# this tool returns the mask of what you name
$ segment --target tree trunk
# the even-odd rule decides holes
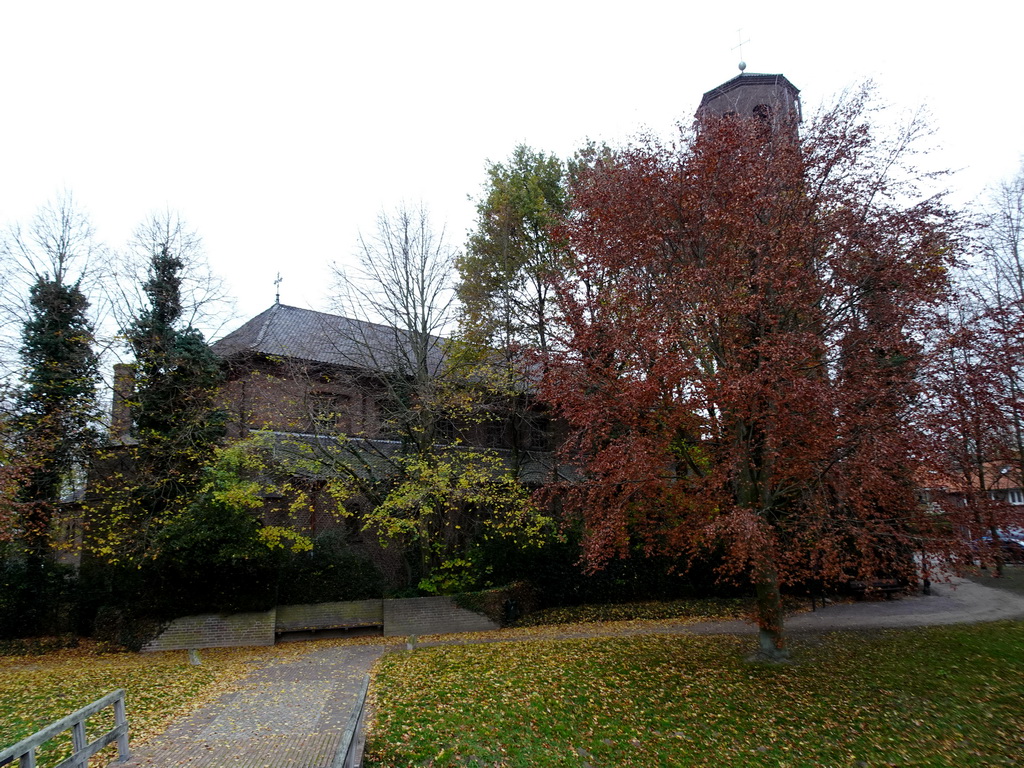
[[[989,532],[995,549],[994,553],[995,565],[995,576],[1001,579],[1004,575],[1004,559],[1000,533],[996,524],[993,522],[990,514]]]
[[[783,630],[783,614],[780,589],[776,569],[768,564],[763,564],[755,569],[754,582],[756,601],[756,617],[759,630],[759,646],[757,656],[769,661],[780,661],[790,658]]]

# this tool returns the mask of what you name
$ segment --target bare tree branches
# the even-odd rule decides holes
[[[0,365],[10,366],[16,358],[20,325],[31,315],[30,288],[42,280],[63,287],[76,286],[90,302],[93,324],[100,325],[106,308],[101,289],[105,274],[108,251],[97,241],[94,228],[89,217],[76,202],[71,192],[65,191],[39,209],[29,224],[12,223],[0,236],[0,267],[4,270],[0,284]]]
[[[1024,165],[1013,179],[1003,182],[994,188],[990,194],[986,208],[983,237],[983,254],[984,280],[989,300],[999,306],[1024,301]]]
[[[443,229],[435,232],[425,206],[411,207],[402,204],[392,212],[380,212],[375,233],[359,238],[359,270],[351,277],[339,268],[335,269],[339,311],[362,322],[350,325],[354,338],[342,340],[379,372],[388,392],[383,401],[390,429],[426,448],[435,441],[437,426],[435,409],[427,404],[433,402],[437,383],[446,367],[447,349],[443,335],[454,321],[454,249],[447,243]]]
[[[118,327],[123,329],[147,302],[143,287],[148,278],[153,255],[165,250],[174,254],[183,263],[180,271],[182,307],[181,325],[199,330],[208,338],[214,335],[234,318],[234,302],[223,279],[212,271],[206,258],[201,238],[176,211],[168,210],[153,213],[137,227],[126,248],[120,252],[112,264],[108,283]]]
[[[54,200],[48,202],[39,209],[29,225],[13,224],[9,227],[3,245],[3,256],[30,281],[42,279],[62,285],[77,282],[88,274],[96,256],[105,250],[96,241],[94,228],[87,214],[77,205],[71,192],[65,191]]]
[[[421,204],[414,208],[401,203],[393,212],[382,211],[378,216],[376,230],[369,236],[361,234],[359,242],[359,270],[351,276],[335,266],[336,285],[340,292],[336,307],[345,315],[370,322],[380,323],[417,338],[406,365],[409,370],[418,370],[425,361],[425,347],[428,337],[439,338],[449,329],[453,321],[455,249],[448,244],[444,229],[435,232],[426,208]]]

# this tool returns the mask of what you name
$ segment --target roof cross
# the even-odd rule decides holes
[[[733,47],[731,50],[739,50],[740,60],[738,67],[742,73],[746,68],[746,62],[743,60],[742,47],[745,43],[749,43],[751,39],[743,40],[742,37],[742,28],[738,28],[737,33],[738,45]]]
[[[280,304],[280,285],[282,281],[281,273],[277,273],[277,278],[273,281],[276,287],[275,304]]]

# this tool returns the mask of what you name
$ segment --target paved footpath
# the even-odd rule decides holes
[[[131,761],[110,765],[128,768],[331,768],[365,676],[376,660],[395,645],[320,646],[295,659],[266,664],[240,683],[236,692],[210,704],[134,751]],[[892,600],[833,605],[817,611],[790,616],[786,626],[788,632],[819,632],[965,623],[1024,617],[1024,597],[959,579],[954,584],[935,585],[932,596],[910,596]],[[530,639],[666,633],[677,634],[747,634],[756,631],[748,622],[731,621],[690,624],[624,625],[619,628],[560,630],[553,627],[550,633],[531,632]],[[463,636],[429,644],[503,641],[485,634],[478,640]]]
[[[785,629],[790,633],[843,631],[917,627],[934,625],[975,623],[1009,619],[1024,619],[1024,596],[961,579],[954,579],[949,583],[933,584],[930,595],[913,594],[892,599],[867,600],[850,603],[834,604],[818,610],[795,614],[786,618]],[[679,632],[685,634],[755,634],[757,630],[752,624],[741,621],[711,622],[679,628]]]
[[[132,747],[132,758],[127,762],[110,764],[122,768],[330,768],[366,675],[376,660],[392,646],[383,645],[321,646],[298,658],[271,663],[258,669],[240,683],[236,691],[201,709],[137,749]]]

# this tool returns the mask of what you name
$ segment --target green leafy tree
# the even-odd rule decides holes
[[[553,287],[549,279],[564,257],[564,246],[551,236],[552,229],[565,214],[567,205],[565,164],[557,157],[519,145],[507,162],[488,164],[486,192],[477,205],[477,225],[468,242],[466,251],[456,261],[460,276],[458,293],[463,309],[463,333],[468,339],[489,347],[507,349],[523,346],[546,352],[549,345],[549,327]]]
[[[429,454],[404,456],[399,459],[402,471],[382,501],[362,514],[363,529],[375,535],[383,542],[393,542],[419,554],[420,587],[426,591],[449,592],[483,587],[486,575],[471,558],[477,544],[499,539],[527,547],[539,545],[546,537],[551,521],[538,512],[527,491],[512,475],[499,457],[489,452],[466,450],[438,451]],[[351,494],[352,486],[341,479],[334,487],[335,494],[344,498]]]
[[[456,264],[460,276],[457,290],[461,305],[459,340],[464,346],[463,354],[476,353],[478,378],[490,391],[492,419],[500,421],[512,452],[512,467],[518,475],[541,455],[546,446],[547,417],[543,409],[537,407],[530,394],[538,374],[537,361],[545,360],[550,346],[553,290],[552,276],[559,272],[566,257],[565,245],[552,235],[553,228],[566,214],[568,169],[561,159],[520,144],[505,163],[489,163],[484,194],[477,204],[477,224]]]
[[[295,505],[307,502],[302,493],[286,481],[277,484],[271,479],[275,473],[267,442],[258,436],[216,450],[210,464],[204,468],[200,485],[187,507],[161,527],[155,538],[155,570],[167,596],[173,599],[161,609],[173,613],[208,610],[245,610],[268,607],[276,602],[277,573],[287,553],[301,553],[313,549],[309,538],[291,528],[265,524],[263,516],[267,496],[288,493]]]

